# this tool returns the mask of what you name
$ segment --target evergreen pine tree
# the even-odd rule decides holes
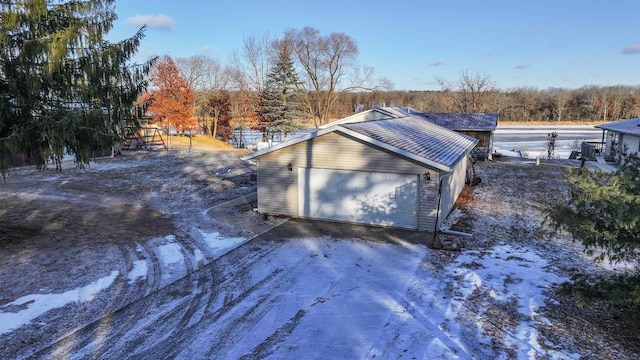
[[[267,140],[272,140],[275,134],[280,133],[284,135],[285,139],[288,134],[301,128],[295,121],[303,115],[303,106],[299,98],[297,90],[299,82],[291,55],[291,49],[289,45],[286,41],[278,42],[278,54],[276,62],[267,75],[263,92],[261,93],[258,128],[263,132],[263,137]]]
[[[599,260],[635,264],[635,268],[624,275],[608,278],[598,278],[587,276],[581,274],[574,278],[575,286],[565,286],[565,290],[575,294],[579,300],[585,302],[595,299],[604,300],[612,304],[640,304],[640,158],[637,153],[629,155],[622,154],[619,169],[614,173],[605,173],[599,170],[594,172],[586,168],[574,169],[566,172],[564,176],[569,188],[568,199],[557,203],[550,213],[550,219],[557,228],[567,230],[575,240],[581,241],[588,253],[596,252],[600,253]]]
[[[146,87],[145,78],[151,62],[135,66],[129,63],[143,36],[144,27],[132,37],[117,43],[109,43],[103,39],[117,17],[113,6],[114,0],[81,0],[77,1],[43,0],[19,1],[0,1],[0,171],[3,175],[17,156],[40,168],[46,167],[47,161],[53,161],[59,170],[61,158],[67,153],[74,154],[77,162],[85,164],[93,153],[107,150],[124,135],[125,129],[135,121],[132,116],[132,104]]]

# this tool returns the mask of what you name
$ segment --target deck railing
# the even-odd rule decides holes
[[[604,153],[605,145],[603,142],[582,142],[580,154],[582,158],[592,161],[596,160],[596,156],[600,155]],[[572,158],[576,158],[572,154]]]
[[[600,154],[604,153],[606,147],[606,143],[605,142],[601,142],[587,141],[588,142],[584,142],[593,146],[596,153],[600,153]]]

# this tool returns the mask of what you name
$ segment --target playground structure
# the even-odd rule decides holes
[[[145,150],[150,151],[163,149],[167,151],[168,147],[164,139],[162,130],[155,126],[151,125],[146,125],[139,128],[128,128],[128,134],[122,144],[122,150]]]

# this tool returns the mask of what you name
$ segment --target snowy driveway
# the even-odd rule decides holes
[[[272,233],[252,240],[186,277],[65,338],[36,355],[41,358],[52,357],[75,359],[88,358],[115,358],[250,359],[269,358],[405,358],[482,359],[486,358],[571,357],[539,343],[537,325],[546,320],[535,313],[544,300],[542,293],[551,283],[562,280],[546,270],[546,262],[524,249],[506,245],[497,246],[490,252],[470,252],[463,255],[431,250],[422,245],[398,241],[383,242],[325,236],[272,240],[282,234],[290,233],[286,223]],[[478,299],[478,294],[489,294],[489,303]]]

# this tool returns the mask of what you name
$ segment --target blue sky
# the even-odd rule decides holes
[[[168,55],[180,58],[204,53],[225,64],[233,51],[241,48],[244,38],[251,35],[280,37],[286,29],[313,26],[324,35],[334,32],[344,32],[358,43],[360,64],[374,67],[377,76],[390,79],[398,90],[437,90],[436,76],[455,81],[463,71],[488,75],[502,89],[529,87],[544,89],[552,87],[577,88],[586,85],[640,85],[640,1],[636,0],[453,0],[449,1],[421,0],[263,0],[117,0],[114,6],[118,17],[109,38],[114,41],[129,37],[144,23],[148,27],[137,59],[143,59],[153,55]]]

